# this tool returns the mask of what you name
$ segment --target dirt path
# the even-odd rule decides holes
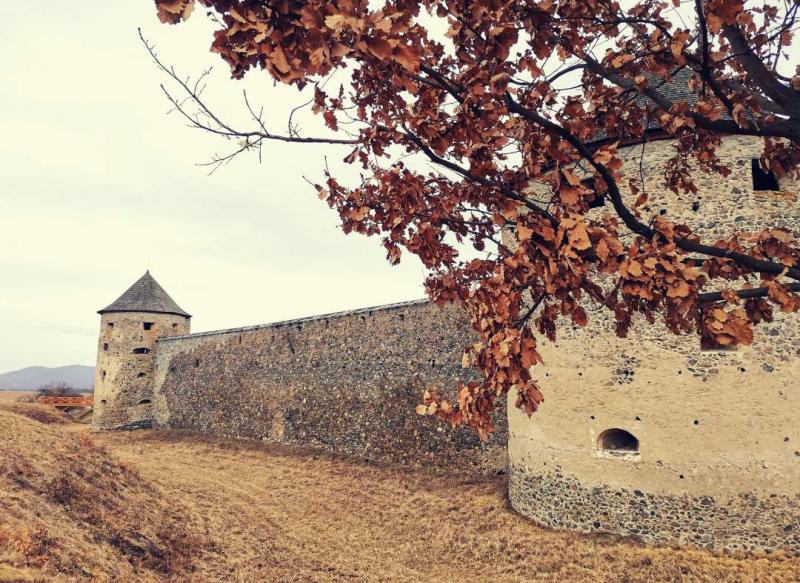
[[[579,535],[542,529],[513,513],[506,504],[504,478],[479,480],[406,471],[391,467],[377,467],[335,457],[262,444],[152,432],[93,434],[94,438],[189,510],[191,524],[186,527],[209,537],[214,545],[195,561],[194,581],[719,581],[800,581],[800,560],[777,556],[754,558],[723,557],[697,551],[652,548],[610,537]]]

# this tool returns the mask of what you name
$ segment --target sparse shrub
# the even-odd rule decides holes
[[[47,560],[48,551],[54,546],[55,542],[48,534],[46,529],[42,524],[31,528],[26,527],[19,531],[12,531],[0,530],[0,547],[7,546],[17,553],[25,558],[25,562],[28,566],[32,563],[40,566],[44,564]]]
[[[38,388],[36,392],[36,397],[43,396],[80,396],[82,392],[66,383],[49,383]]]
[[[156,534],[163,550],[165,573],[172,574],[190,570],[191,559],[197,553],[199,549],[207,546],[199,537],[190,533],[183,524],[175,522],[168,526],[164,526],[158,530]]]
[[[141,532],[130,530],[122,530],[112,533],[108,538],[108,542],[122,553],[131,563],[146,569],[168,575],[188,571],[192,558],[203,545],[199,537],[189,533],[181,523],[171,522],[160,527],[152,539]]]
[[[17,485],[26,488],[31,486],[31,481],[36,477],[37,473],[27,458],[18,451],[6,449],[3,453],[3,457],[0,463],[0,477],[5,477]]]
[[[48,500],[54,503],[64,506],[70,506],[79,501],[84,489],[84,485],[71,474],[65,472],[58,475],[47,484],[44,492]]]

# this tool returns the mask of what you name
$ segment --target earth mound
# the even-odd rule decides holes
[[[54,409],[32,404],[8,404],[0,406],[0,581],[74,581],[79,580],[120,581],[160,581],[190,571],[193,557],[204,543],[185,529],[181,507],[169,502],[167,496],[135,470],[116,458],[80,425],[70,426],[70,417]]]

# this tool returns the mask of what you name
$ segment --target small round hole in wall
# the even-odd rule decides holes
[[[612,428],[604,431],[598,436],[597,446],[600,451],[616,455],[630,455],[638,453],[639,449],[639,440],[632,434],[624,429],[616,428]]]
[[[693,422],[693,423],[695,426],[699,425],[699,420],[695,419]]]

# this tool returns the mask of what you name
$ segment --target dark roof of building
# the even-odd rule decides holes
[[[669,81],[663,79],[653,74],[645,74],[649,86],[659,92],[673,103],[688,102],[689,105],[694,106],[698,100],[698,94],[690,89],[689,84],[692,74],[691,69],[685,68],[676,70]],[[637,93],[636,102],[641,105],[652,104],[649,98]]]
[[[108,306],[98,311],[99,314],[114,312],[140,312],[172,314],[190,318],[189,314],[179,307],[148,271],[116,300]]]
[[[670,80],[666,80],[653,74],[645,74],[649,87],[656,90],[673,103],[687,103],[693,109],[699,99],[698,93],[690,89],[689,84],[692,74],[691,68],[681,68],[674,72]],[[631,102],[642,109],[652,109],[655,104],[649,98],[635,90],[629,92]],[[593,144],[616,138],[605,131],[601,129],[589,143]],[[661,131],[661,127],[657,119],[648,119],[647,132]],[[722,119],[730,119],[727,113],[723,113]]]

